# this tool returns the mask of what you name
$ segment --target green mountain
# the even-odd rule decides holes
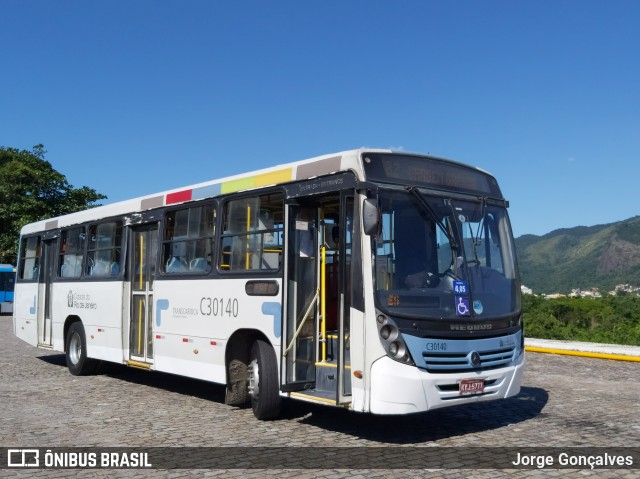
[[[610,291],[618,284],[629,284],[640,287],[640,215],[627,220],[610,224],[587,227],[582,226],[556,230],[542,236],[525,235],[515,239],[522,283],[533,290],[535,294],[567,293],[576,288],[584,289],[597,288],[602,292]]]

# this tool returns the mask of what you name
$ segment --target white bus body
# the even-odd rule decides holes
[[[353,150],[200,184],[37,222],[22,228],[14,308],[14,334],[33,346],[64,352],[72,374],[91,374],[100,360],[206,380],[227,385],[226,403],[238,405],[250,400],[257,418],[275,418],[285,397],[380,414],[407,414],[458,404],[510,397],[519,393],[524,362],[518,275],[505,202],[494,178],[480,170],[442,159],[381,150]]]

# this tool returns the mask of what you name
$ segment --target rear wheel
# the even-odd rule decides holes
[[[273,419],[279,415],[281,404],[281,399],[279,395],[277,365],[275,353],[272,347],[264,341],[260,340],[256,340],[252,346],[251,355],[248,371],[249,381],[248,390],[254,415],[259,419]]]
[[[98,364],[97,360],[87,357],[86,337],[82,323],[78,321],[71,324],[67,333],[66,342],[66,360],[67,366],[71,374],[78,376],[83,375],[88,375],[94,373]]]

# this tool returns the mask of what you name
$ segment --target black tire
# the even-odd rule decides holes
[[[279,415],[281,406],[281,399],[279,395],[277,363],[274,350],[267,342],[260,340],[256,340],[252,345],[249,369],[249,395],[251,399],[252,410],[256,418],[263,420],[276,418]]]
[[[71,324],[67,333],[66,340],[66,364],[71,374],[77,376],[94,374],[99,361],[87,357],[86,336],[81,322],[78,321]]]

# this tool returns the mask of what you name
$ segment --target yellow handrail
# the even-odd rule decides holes
[[[251,206],[247,204],[247,217],[246,228],[247,232],[246,239],[246,258],[245,262],[246,270],[250,270],[250,237],[249,233],[251,225]]]
[[[143,290],[144,267],[143,269],[144,255],[144,237],[142,233],[140,233],[139,236],[139,248],[140,252],[139,257],[139,290]]]
[[[326,362],[326,290],[325,286],[326,280],[326,247],[324,244],[321,248],[321,317],[321,331],[322,353],[322,362]]]
[[[139,315],[138,322],[138,351],[140,356],[144,355],[143,354],[142,342],[143,334],[142,326],[143,308],[143,298],[140,298],[139,308],[138,315]],[[144,264],[143,266],[144,258],[144,236],[141,232],[139,239],[140,259],[139,257],[140,264],[139,285],[141,292],[143,288]]]

